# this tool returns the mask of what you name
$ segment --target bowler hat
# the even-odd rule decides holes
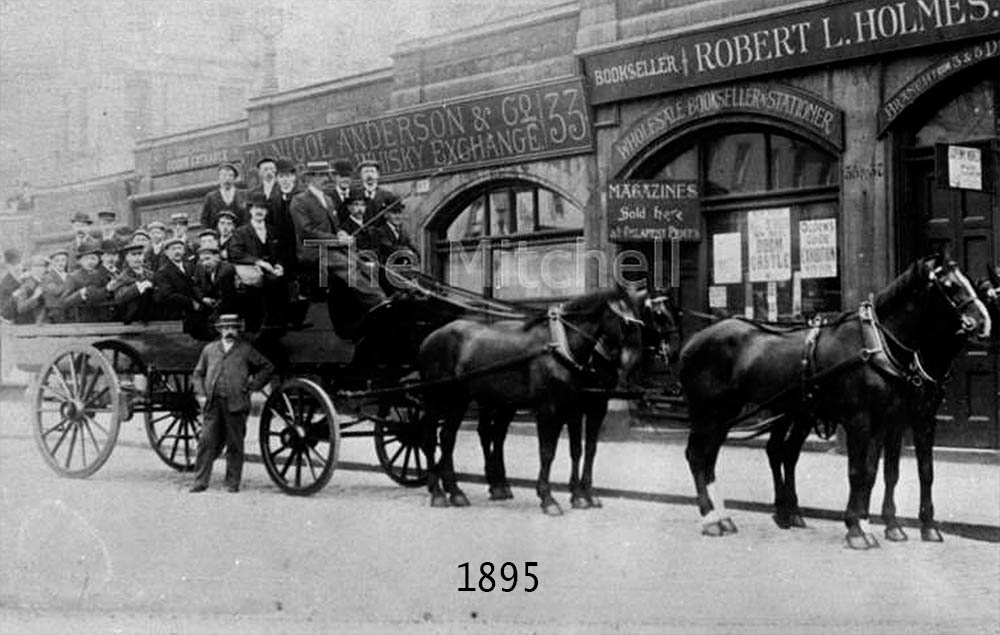
[[[352,188],[348,192],[348,193],[344,201],[348,204],[355,202],[365,202],[366,200],[362,191],[361,190]]]
[[[241,329],[243,325],[240,316],[236,314],[220,314],[215,324],[216,328],[229,327],[234,327]]]
[[[119,253],[121,249],[119,242],[116,240],[110,239],[108,240],[102,240],[99,245],[100,249],[103,253]]]
[[[373,167],[377,170],[381,169],[380,168],[380,164],[378,160],[372,159],[365,159],[360,162],[358,166],[359,171],[365,167]]]
[[[87,241],[77,250],[77,258],[89,255],[100,255],[103,251],[100,245],[96,242],[92,241]]]
[[[253,207],[259,207],[268,208],[268,200],[266,196],[261,192],[253,192],[248,198],[247,204],[248,208]]]
[[[122,248],[122,252],[126,254],[135,251],[141,251],[145,250],[146,246],[141,243],[133,241],[129,243]]]
[[[352,176],[354,172],[354,165],[349,159],[337,159],[332,164],[332,168],[335,174],[348,177]]]
[[[304,174],[325,174],[330,172],[330,165],[328,161],[311,161],[306,163],[304,171]]]
[[[256,162],[255,167],[258,168],[264,163],[268,162],[273,163],[277,168],[277,161],[273,157],[269,156],[264,156]]]
[[[168,249],[174,244],[179,244],[186,247],[186,243],[184,239],[176,237],[165,240],[163,246],[164,250]]]
[[[71,223],[80,222],[90,224],[93,222],[89,214],[82,212],[76,212],[71,219]]]
[[[171,214],[170,219],[172,224],[180,224],[187,225],[189,222],[188,214],[183,212],[180,212]]]
[[[99,219],[109,219],[113,221],[118,217],[115,211],[110,209],[103,209],[96,214]]]
[[[166,226],[163,222],[158,220],[155,220],[148,223],[146,227],[147,231],[151,231],[154,229],[158,229],[166,231]]]
[[[218,239],[219,233],[215,229],[209,228],[203,228],[198,234],[199,238],[206,236],[212,236]]]
[[[296,167],[295,163],[291,160],[285,157],[281,157],[276,161],[277,173],[290,173],[294,174],[296,171]]]
[[[224,169],[230,170],[233,174],[235,179],[239,177],[239,170],[234,163],[228,162],[224,162],[219,164],[217,170],[220,171]]]

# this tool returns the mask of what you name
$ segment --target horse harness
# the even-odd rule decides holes
[[[615,364],[612,353],[609,349],[603,334],[597,338],[591,336],[575,325],[565,319],[562,304],[557,304],[549,307],[547,314],[551,340],[546,349],[562,364],[572,372],[583,375],[597,375],[598,373],[594,368],[595,357],[600,358],[610,365]],[[585,340],[593,343],[590,356],[585,365],[576,360],[569,347],[566,331],[567,326]],[[628,315],[621,309],[612,304],[608,306],[627,324],[634,324],[643,325],[643,321]]]

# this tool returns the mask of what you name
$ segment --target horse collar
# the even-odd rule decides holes
[[[551,339],[549,346],[552,351],[558,356],[575,367],[579,367],[569,348],[568,340],[563,319],[563,312],[561,303],[549,307],[547,313]]]
[[[928,374],[923,365],[918,351],[909,349],[900,344],[903,349],[911,355],[910,364],[904,365],[893,355],[886,337],[898,341],[879,321],[877,315],[871,302],[867,301],[862,303],[859,309],[859,318],[862,333],[863,347],[859,354],[862,361],[870,364],[877,370],[893,377],[906,380],[919,389],[923,384],[937,385],[937,380]]]

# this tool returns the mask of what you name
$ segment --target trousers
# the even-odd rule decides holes
[[[226,487],[238,487],[241,481],[244,458],[244,442],[249,411],[229,412],[225,398],[212,397],[206,404],[203,414],[203,424],[196,456],[196,484],[208,486],[210,479],[214,460],[219,457],[224,443],[226,450],[226,462],[225,483]]]

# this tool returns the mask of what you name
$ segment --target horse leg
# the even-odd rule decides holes
[[[516,410],[508,406],[499,406],[493,409],[492,415],[491,436],[494,479],[490,486],[490,500],[506,500],[514,498],[507,480],[505,468],[504,447],[507,432]]]
[[[445,420],[441,433],[441,451],[442,455],[441,470],[444,489],[449,493],[449,501],[452,506],[461,507],[469,506],[469,500],[457,484],[453,462],[453,454],[459,428],[466,409],[463,407],[452,412]]]
[[[772,518],[779,528],[786,529],[791,528],[790,511],[786,503],[787,498],[782,469],[785,441],[789,428],[789,418],[785,417],[777,421],[770,433],[766,448],[769,464],[771,470],[774,490],[774,504],[775,512]]]
[[[571,496],[571,506],[575,509],[585,509],[588,504],[582,492],[579,475],[580,460],[582,455],[582,438],[583,412],[574,409],[567,418],[566,424],[568,431],[571,466],[569,485]]]
[[[432,409],[428,408],[423,417],[421,427],[421,441],[422,449],[425,455],[428,473],[428,490],[431,496],[431,507],[447,507],[449,503],[441,487],[441,478],[439,462],[435,460],[437,441],[437,433],[440,415]]]
[[[878,542],[871,533],[868,524],[868,505],[871,485],[874,481],[873,466],[877,467],[877,455],[873,461],[872,456],[877,446],[869,431],[869,415],[863,413],[847,425],[848,467],[850,490],[848,505],[845,514],[845,521],[848,531],[846,537],[848,548],[863,550],[878,546]]]
[[[921,522],[921,537],[923,541],[934,542],[943,542],[943,537],[937,526],[934,516],[935,512],[933,503],[932,490],[934,477],[933,460],[933,448],[935,433],[935,408],[922,416],[913,428],[914,436],[914,447],[917,460],[918,473],[920,485],[920,503],[919,518]]]
[[[494,499],[494,491],[497,485],[497,479],[495,463],[495,445],[493,441],[494,431],[492,424],[493,409],[488,405],[479,401],[478,406],[478,419],[477,432],[484,457],[484,475],[487,481],[490,498]]]
[[[895,489],[899,479],[899,468],[903,431],[903,426],[895,423],[888,429],[884,450],[884,462],[883,466],[884,488],[882,511],[882,517],[885,524],[884,534],[887,539],[894,542],[906,541],[908,538],[897,517],[897,511],[894,498]]]
[[[717,537],[725,534],[718,514],[715,509],[709,490],[710,457],[714,452],[712,448],[717,436],[699,427],[698,419],[692,415],[692,426],[685,453],[694,480],[703,535]]]
[[[785,500],[790,526],[796,528],[802,528],[806,527],[798,502],[795,473],[796,467],[805,441],[811,430],[810,421],[802,419],[794,419],[785,442],[783,466],[784,470]]]
[[[608,401],[604,399],[595,399],[591,407],[589,407],[586,416],[584,463],[581,484],[583,493],[591,508],[601,508],[602,504],[599,498],[593,493],[592,476],[599,434],[608,408]]]
[[[725,511],[725,500],[717,485],[717,481],[715,469],[720,451],[727,434],[723,431],[713,438],[708,457],[708,466],[707,488],[710,498],[718,501],[718,515],[720,516],[719,525],[723,535],[733,533],[737,533],[737,527],[731,518]]]
[[[562,426],[562,420],[552,408],[543,408],[538,411],[538,436],[540,459],[540,467],[536,490],[544,513],[555,516],[562,515],[562,509],[551,495],[550,474],[551,465],[555,456],[558,440]]]

